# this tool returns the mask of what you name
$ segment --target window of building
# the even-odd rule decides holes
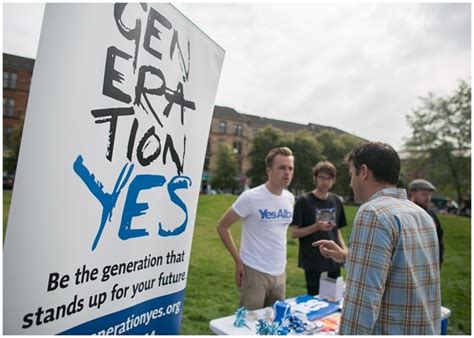
[[[17,84],[17,74],[4,71],[3,74],[3,87],[6,88],[16,88]]]
[[[13,117],[15,114],[15,100],[10,98],[3,98],[3,109],[4,115],[11,117]]]
[[[4,71],[3,74],[3,86],[4,88],[8,88],[9,82],[9,73]]]
[[[240,155],[242,150],[242,143],[240,142],[233,142],[233,146],[234,152],[235,153]]]
[[[234,134],[238,136],[242,136],[242,133],[243,129],[241,124],[235,124],[234,127]]]
[[[221,121],[219,125],[219,133],[225,134],[226,132],[226,123],[225,121]]]
[[[17,86],[17,74],[15,73],[10,73],[10,88],[16,88]]]

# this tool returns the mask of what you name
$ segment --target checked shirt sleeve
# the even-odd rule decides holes
[[[382,224],[380,217],[375,210],[362,206],[356,216],[350,242],[350,249],[346,260],[348,274],[339,334],[344,335],[360,335],[373,334],[374,329],[379,313],[388,273],[390,268],[393,243],[392,229]]]

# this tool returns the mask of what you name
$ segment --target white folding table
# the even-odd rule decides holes
[[[216,334],[221,335],[256,335],[256,320],[247,320],[246,323],[247,326],[241,327],[235,327],[234,324],[235,318],[235,314],[230,316],[214,319],[209,322],[210,329]],[[443,307],[441,308],[442,324],[442,330],[441,334],[446,336],[447,332],[447,322],[451,312],[448,308]],[[256,319],[267,319],[272,316],[273,310],[269,307],[264,309],[260,309],[252,311],[256,315]]]

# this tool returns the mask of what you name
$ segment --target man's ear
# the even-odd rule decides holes
[[[360,174],[362,179],[366,180],[370,177],[369,176],[371,173],[367,165],[366,164],[362,164],[360,167]]]

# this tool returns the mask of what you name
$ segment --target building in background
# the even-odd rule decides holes
[[[3,168],[4,180],[11,181],[14,173],[13,173],[16,161],[15,146],[13,136],[15,128],[22,127],[22,122],[24,118],[27,106],[29,91],[35,60],[10,54],[3,53]]]
[[[241,113],[232,108],[219,106],[215,106],[209,136],[203,173],[202,184],[201,191],[207,191],[210,187],[209,183],[211,176],[210,169],[216,155],[219,144],[226,143],[233,151],[237,158],[239,173],[238,179],[242,189],[248,182],[246,174],[251,166],[249,155],[253,138],[260,129],[267,127],[278,129],[286,133],[291,133],[301,131],[307,131],[315,135],[325,130],[332,131],[337,134],[348,134],[336,128],[309,123],[310,124],[301,124],[279,120]]]
[[[270,126],[285,132],[295,132],[305,130],[315,134],[325,130],[329,130],[339,134],[345,132],[335,128],[313,124],[301,124],[240,113],[230,107],[215,106],[208,141],[201,187],[202,191],[207,191],[210,187],[209,183],[211,178],[210,169],[220,143],[226,143],[233,151],[237,158],[239,175],[238,179],[242,189],[248,182],[246,174],[251,165],[249,155],[252,141],[255,135],[260,129]],[[25,115],[32,74],[35,60],[14,55],[3,53],[3,149],[4,171],[4,183],[15,172],[8,172],[9,163],[16,160],[13,141],[13,132],[16,126],[21,123]]]

